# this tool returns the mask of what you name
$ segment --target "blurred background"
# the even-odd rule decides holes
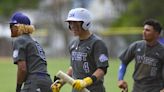
[[[164,0],[152,0],[154,1],[146,0],[0,0],[0,75],[0,92],[14,92],[16,85],[16,72],[17,66],[13,65],[12,60],[12,40],[10,36],[9,23],[10,18],[13,13],[17,11],[20,11],[27,15],[31,19],[32,23],[36,28],[36,31],[31,35],[40,42],[46,52],[48,67],[47,67],[52,79],[55,74],[56,74],[58,70],[66,71],[70,64],[69,60],[68,44],[73,38],[68,29],[68,24],[64,22],[70,9],[78,7],[86,8],[91,11],[93,18],[93,24],[91,30],[94,33],[100,36],[106,44],[108,48],[110,56],[110,67],[108,68],[108,72],[105,77],[105,84],[107,92],[120,92],[120,90],[117,86],[117,78],[118,68],[120,63],[117,57],[128,45],[134,41],[142,39],[143,23],[146,19],[153,18],[157,19],[162,24],[164,24],[164,7],[163,9]],[[134,61],[128,67],[125,78],[129,85],[129,92],[132,88],[133,81],[132,79],[132,75],[134,67]],[[71,90],[71,86],[65,86],[60,92],[68,92]],[[161,33],[161,38],[163,38],[163,33]]]
[[[150,0],[0,0],[0,56],[2,57],[7,56],[12,57],[12,40],[10,36],[9,24],[8,23],[12,14],[17,11],[21,11],[31,18],[32,23],[37,29],[32,36],[38,40],[42,45],[45,50],[47,57],[63,57],[68,56],[68,47],[67,47],[69,43],[73,36],[69,33],[68,26],[69,25],[64,22],[70,9],[78,7],[81,7],[89,9],[93,15],[93,24],[91,30],[96,34],[102,37],[106,44],[109,49],[110,57],[115,58],[119,55],[121,51],[125,49],[130,43],[136,40],[142,39],[142,35],[143,25],[144,20],[150,18],[154,18],[158,20],[164,25],[164,7],[163,9],[164,0],[155,0],[151,3]]]

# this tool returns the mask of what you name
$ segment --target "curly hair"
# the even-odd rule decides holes
[[[144,25],[148,25],[152,26],[155,30],[156,31],[160,33],[161,33],[162,29],[162,26],[161,25],[157,20],[153,19],[149,19],[145,21],[144,24]]]
[[[17,30],[17,34],[18,36],[24,34],[32,34],[35,30],[34,26],[33,25],[29,25],[19,24],[15,24],[13,27]]]

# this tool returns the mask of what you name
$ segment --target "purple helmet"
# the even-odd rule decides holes
[[[30,25],[31,23],[30,19],[25,15],[24,14],[20,12],[17,12],[13,14],[10,20],[10,24],[21,24]]]

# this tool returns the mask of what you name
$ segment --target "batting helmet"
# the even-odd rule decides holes
[[[17,12],[13,14],[10,20],[10,24],[21,24],[30,25],[31,23],[30,19],[25,15],[19,12]]]
[[[73,21],[82,21],[83,22],[82,27],[83,29],[88,30],[91,26],[91,16],[90,12],[86,9],[82,8],[76,8],[71,10],[70,10],[67,17],[66,22]]]

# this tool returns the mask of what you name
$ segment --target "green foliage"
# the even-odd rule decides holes
[[[133,26],[131,27],[136,26],[138,26],[136,24],[141,21],[138,19],[141,19],[142,16],[140,16],[141,12],[141,11],[137,8],[141,6],[140,5],[139,2],[140,4],[139,0],[134,0],[132,4],[128,4],[127,12],[124,12],[120,18],[114,23],[113,22],[113,26]]]
[[[0,71],[1,75],[0,82],[0,91],[3,92],[13,92],[15,91],[16,81],[16,76],[17,66],[13,64],[12,59],[7,58],[5,59],[0,58]],[[105,77],[105,82],[104,84],[106,88],[106,92],[120,92],[120,90],[117,86],[117,78],[118,70],[120,62],[117,61],[119,60],[113,59],[111,60],[110,61],[110,68],[109,66],[108,71]],[[53,76],[60,70],[64,71],[65,73],[68,68],[70,64],[69,59],[67,58],[63,58],[58,59],[48,59],[48,70],[50,74],[52,79],[53,79]],[[133,82],[132,78],[132,74],[134,66],[133,62],[128,68],[126,73],[125,80],[128,82],[129,86],[129,92],[132,88],[132,84]],[[61,92],[71,92],[71,86],[67,84],[63,87],[62,86]]]
[[[10,16],[15,10],[22,9],[31,9],[39,7],[38,6],[38,4],[39,0],[0,0],[0,16],[5,18]]]
[[[164,23],[164,18],[163,20],[164,11],[163,13],[164,9],[163,6],[164,0],[157,0],[153,1],[147,0],[123,0],[126,1],[127,5],[127,10],[122,14],[120,18],[118,18],[118,20],[113,23],[112,26],[142,26],[143,22],[147,19],[152,18],[159,20],[163,25]]]

